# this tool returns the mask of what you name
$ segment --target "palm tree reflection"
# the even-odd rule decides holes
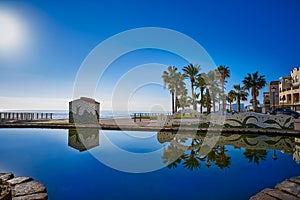
[[[243,153],[247,159],[248,159],[250,163],[255,162],[253,163],[259,164],[260,160],[266,160],[267,152],[266,150],[258,149],[260,150],[252,149],[246,149],[244,153]]]
[[[224,146],[217,146],[212,148],[208,147],[211,149],[207,155],[201,155],[200,152],[201,146],[202,148],[203,139],[197,137],[192,139],[190,145],[185,145],[189,139],[188,137],[184,137],[182,134],[179,138],[175,137],[165,149],[162,158],[163,162],[168,164],[167,167],[171,169],[176,168],[181,164],[186,168],[191,171],[200,169],[203,163],[207,167],[211,167],[213,164],[218,167],[222,169],[230,167],[231,162],[231,158],[226,154],[227,150]]]
[[[274,161],[280,158],[276,155],[276,149],[282,152],[292,154],[295,148],[295,143],[293,137],[279,136],[246,135],[232,134],[223,134],[217,139],[217,143],[213,146],[204,145],[203,141],[208,136],[199,134],[195,135],[187,134],[175,134],[162,132],[158,132],[158,140],[162,143],[168,142],[168,146],[165,146],[162,157],[162,161],[166,164],[168,168],[173,169],[179,167],[180,165],[189,170],[194,171],[199,169],[202,167],[216,167],[220,169],[225,169],[230,167],[232,162],[231,156],[228,155],[228,150],[229,146],[245,149],[243,156],[251,163],[258,164],[262,161],[266,160],[269,149],[273,149],[273,154],[272,158]],[[216,139],[213,135],[210,139]],[[205,155],[201,155],[202,152],[206,152]]]

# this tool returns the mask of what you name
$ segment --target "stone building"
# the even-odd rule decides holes
[[[281,106],[286,106],[291,107],[296,110],[299,111],[300,111],[300,97],[299,99],[300,91],[300,87],[299,89],[300,83],[300,67],[292,69],[290,75],[291,76],[285,76],[281,77],[281,80],[279,86],[279,102]]]
[[[291,71],[289,76],[284,76],[280,77],[280,81],[271,81],[269,85],[268,86],[268,92],[264,92],[263,94],[264,110],[267,112],[277,107],[289,107],[296,111],[300,112],[300,67],[296,68],[295,68]]]
[[[100,103],[96,101],[93,99],[85,97],[81,97],[80,99],[74,100],[70,102],[69,103],[69,122],[72,123],[95,124],[97,124],[99,123],[99,119]]]
[[[263,107],[266,113],[277,107],[279,107],[279,89],[280,81],[271,81],[268,85],[268,92],[264,92],[263,95],[263,101],[264,105]]]

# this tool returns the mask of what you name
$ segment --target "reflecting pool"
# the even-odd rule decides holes
[[[215,136],[205,138],[205,135],[181,134],[175,134],[168,132],[124,132],[120,131],[74,130],[24,129],[0,129],[0,172],[12,172],[18,176],[30,176],[42,182],[46,185],[50,199],[161,199],[246,199],[267,187],[272,187],[287,178],[300,175],[300,143],[298,139],[293,137],[254,135],[242,135],[234,134],[220,135],[211,146],[203,145],[204,140],[213,141]],[[146,173],[129,173],[116,170],[120,166],[132,169],[136,166],[151,166],[155,162],[165,167]],[[128,157],[120,151],[129,152],[134,155],[138,154],[143,156],[155,151],[156,160],[136,160],[132,163]],[[110,163],[101,162],[105,157]]]

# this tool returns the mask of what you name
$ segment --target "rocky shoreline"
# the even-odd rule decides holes
[[[276,185],[274,189],[267,188],[258,193],[250,198],[250,200],[259,200],[263,199],[274,200],[299,200],[300,198],[300,176],[296,177],[293,177],[286,180]]]
[[[48,199],[48,195],[46,189],[46,187],[41,183],[29,177],[22,176],[18,177],[14,177],[14,174],[10,173],[0,173],[0,200],[46,200]]]

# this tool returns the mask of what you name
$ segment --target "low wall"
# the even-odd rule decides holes
[[[223,128],[221,127],[228,128],[249,128],[272,129],[278,129],[293,130],[295,121],[292,116],[284,115],[270,115],[252,112],[247,112],[243,113],[239,113],[231,115],[225,116],[218,115],[213,113],[207,116],[199,115],[199,117],[190,119],[178,119],[174,116],[158,116],[158,122],[163,126],[176,126],[174,127],[183,126],[195,126],[199,128],[205,128],[214,127]]]

